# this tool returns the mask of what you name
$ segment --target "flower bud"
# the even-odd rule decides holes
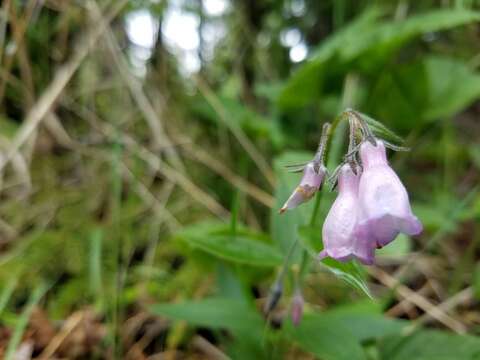
[[[319,255],[319,260],[329,256],[339,261],[347,261],[355,257],[364,264],[372,264],[374,259],[374,247],[370,241],[357,238],[355,231],[359,215],[358,196],[359,181],[362,175],[354,173],[349,165],[346,164],[341,167],[338,177],[338,195],[331,208],[325,220],[322,231],[322,235],[324,248]]]
[[[281,278],[280,277],[273,285],[270,291],[269,295],[265,304],[264,309],[265,314],[269,314],[275,309],[279,302],[282,296],[283,292],[283,283]]]
[[[360,156],[363,166],[363,173],[360,180],[359,187],[360,218],[356,230],[356,235],[363,241],[373,241],[376,247],[382,247],[393,241],[400,232],[410,235],[417,235],[423,230],[422,224],[412,212],[407,191],[393,169],[388,165],[385,146],[382,141],[377,139],[377,146],[365,141],[360,148]]]
[[[303,297],[300,291],[296,291],[296,292],[292,299],[291,306],[291,316],[292,322],[294,326],[298,326],[300,323],[303,315],[304,301]]]
[[[303,176],[299,185],[294,191],[288,199],[280,210],[280,214],[288,210],[295,208],[299,205],[311,199],[314,195],[320,188],[324,179],[327,170],[323,164],[315,163],[312,161],[307,164],[304,169]]]

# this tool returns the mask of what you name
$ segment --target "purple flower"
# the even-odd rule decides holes
[[[361,174],[355,175],[349,165],[343,165],[339,172],[338,181],[338,195],[329,212],[326,218],[323,226],[322,233],[324,248],[319,255],[319,260],[329,256],[340,261],[347,261],[355,257],[364,264],[372,264],[374,259],[374,253],[375,249],[371,242],[367,239],[357,237],[355,231],[359,215],[358,196],[358,191]]]
[[[360,156],[363,166],[363,172],[359,185],[359,194],[360,216],[356,231],[359,241],[366,242],[371,241],[374,246],[382,247],[393,241],[400,232],[410,235],[417,235],[423,230],[422,224],[412,212],[407,191],[396,174],[388,164],[385,146],[381,141],[377,140],[377,146],[365,141],[360,148]]]
[[[326,167],[320,163],[316,163],[312,161],[307,164],[304,169],[303,176],[299,185],[294,191],[288,199],[280,210],[280,214],[288,210],[295,208],[299,205],[311,199],[314,195],[320,188],[326,173]]]
[[[304,301],[303,297],[300,291],[298,289],[292,299],[291,308],[291,316],[292,322],[294,326],[298,326],[300,323],[303,315]]]

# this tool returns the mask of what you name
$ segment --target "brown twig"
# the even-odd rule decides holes
[[[57,70],[52,81],[36,102],[27,115],[25,120],[13,139],[11,147],[5,157],[0,164],[0,171],[4,168],[39,125],[60,95],[91,49],[105,29],[105,23],[109,23],[120,11],[123,7],[127,4],[128,0],[120,0],[115,3],[113,8],[105,15],[106,21],[95,25],[79,43],[70,59]]]
[[[234,173],[225,165],[211,156],[205,151],[197,147],[196,147],[191,143],[183,147],[188,156],[205,165],[236,187],[267,207],[272,208],[274,204],[274,198],[269,194]]]
[[[444,311],[433,304],[425,298],[399,282],[397,279],[388,274],[388,273],[377,267],[367,267],[369,274],[388,287],[392,289],[401,297],[413,303],[427,313],[433,318],[440,322],[457,333],[464,334],[467,330],[463,324],[449,315]]]
[[[133,75],[127,61],[121,51],[117,41],[108,23],[106,23],[104,37],[120,76],[127,86],[131,94],[139,109],[142,113],[146,121],[152,132],[152,138],[155,150],[163,148],[172,164],[183,170],[184,168],[183,163],[173,147],[169,138],[166,134],[161,120],[144,91],[140,82]],[[104,22],[97,4],[95,2],[91,2],[95,19],[100,22]]]
[[[67,319],[60,332],[54,336],[50,342],[47,346],[42,352],[38,358],[38,360],[46,360],[51,359],[54,354],[57,350],[62,344],[68,336],[80,323],[84,317],[84,313],[79,311],[74,313]]]

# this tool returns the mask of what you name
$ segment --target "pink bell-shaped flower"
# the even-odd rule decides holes
[[[376,140],[377,146],[365,141],[360,148],[360,156],[363,166],[363,171],[359,185],[359,194],[360,216],[356,231],[356,234],[361,241],[371,242],[377,247],[382,247],[393,241],[400,232],[409,235],[417,235],[423,230],[422,224],[412,212],[407,191],[400,180],[387,161],[385,146],[382,141]]]
[[[359,215],[358,197],[358,193],[360,178],[360,174],[354,174],[350,166],[346,164],[340,169],[338,179],[338,195],[329,212],[326,218],[323,226],[322,233],[324,248],[319,255],[319,260],[329,256],[340,261],[347,261],[353,258],[356,258],[363,263],[368,265],[373,264],[375,247],[369,239],[357,238],[355,231]]]
[[[311,199],[314,195],[320,188],[326,173],[326,169],[324,165],[312,161],[307,164],[304,169],[303,176],[299,185],[294,191],[279,211],[282,213],[288,210],[295,208],[299,205]]]

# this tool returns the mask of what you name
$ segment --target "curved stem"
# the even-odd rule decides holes
[[[328,130],[327,138],[325,143],[325,147],[323,153],[323,160],[328,161],[328,158],[332,142],[333,135],[338,126],[343,119],[348,119],[348,114],[346,110],[339,115],[335,118]],[[319,212],[322,195],[322,192],[318,192],[315,197],[315,201],[313,210],[310,218],[309,225],[311,227],[315,226],[318,213]],[[299,279],[302,280],[306,272],[308,265],[309,255],[305,248],[302,252],[302,256],[300,264]]]

